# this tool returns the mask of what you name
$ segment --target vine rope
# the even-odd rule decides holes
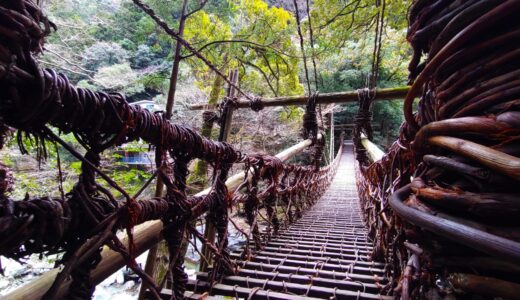
[[[236,268],[230,259],[228,244],[229,209],[245,207],[249,227],[248,237],[257,242],[265,240],[300,216],[326,189],[334,173],[336,164],[321,169],[318,161],[312,166],[285,164],[276,157],[241,153],[229,144],[206,139],[190,128],[171,123],[160,113],[153,113],[129,104],[121,94],[98,92],[74,87],[63,74],[39,67],[36,58],[43,50],[45,37],[56,27],[42,13],[39,7],[31,0],[14,0],[0,3],[0,123],[2,144],[11,128],[16,129],[21,151],[26,152],[22,142],[24,138],[32,138],[37,144],[39,159],[47,156],[46,140],[60,145],[82,162],[81,173],[75,186],[62,197],[27,197],[21,201],[12,199],[8,195],[13,175],[5,165],[0,164],[0,255],[19,260],[33,254],[64,253],[59,262],[63,267],[44,299],[55,299],[59,294],[62,287],[70,277],[73,282],[65,295],[66,299],[84,299],[92,296],[94,286],[89,280],[91,272],[99,262],[101,248],[104,244],[120,254],[132,270],[142,278],[155,298],[160,299],[160,290],[166,280],[173,282],[173,299],[182,299],[186,288],[187,276],[184,270],[184,259],[181,245],[184,238],[191,234],[203,244],[208,244],[215,261],[211,276],[216,282],[222,275],[235,273]],[[156,150],[156,172],[140,191],[150,184],[154,177],[159,177],[166,186],[165,197],[144,198],[129,194],[100,168],[100,155],[104,150],[139,139],[153,145]],[[162,282],[155,282],[136,264],[133,227],[150,220],[161,220],[164,228],[162,234],[168,245],[169,261],[168,271]],[[211,164],[213,168],[211,193],[203,196],[189,196],[186,192],[186,179],[188,175],[188,164],[197,157]],[[191,222],[206,213],[217,232],[216,243],[210,243],[192,227]],[[243,164],[246,175],[238,190],[228,191],[225,181],[233,164]],[[72,133],[85,150],[84,156],[63,141],[58,133]],[[123,200],[118,199],[106,186],[98,182],[99,177],[123,195]],[[120,230],[126,230],[129,238],[128,248],[115,234]],[[260,223],[267,223],[266,230],[258,230]],[[214,116],[207,115],[207,121],[214,121]],[[228,99],[231,106],[233,99]]]
[[[414,51],[409,67],[411,89],[404,102],[405,123],[401,126],[399,139],[390,146],[386,156],[371,164],[363,153],[359,154],[358,188],[370,234],[376,245],[372,257],[389,262],[388,276],[392,279],[385,288],[386,293],[400,295],[402,299],[434,299],[453,296],[462,291],[470,295],[510,298],[517,297],[520,258],[519,205],[520,158],[519,51],[518,47],[520,2],[515,0],[503,1],[437,1],[416,0],[409,11],[408,39]],[[416,107],[413,101],[418,95],[420,99]],[[365,119],[366,113],[359,117]]]

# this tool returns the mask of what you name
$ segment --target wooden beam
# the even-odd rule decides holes
[[[324,104],[343,103],[354,102],[358,101],[358,91],[346,91],[348,92],[328,93],[319,94],[317,98],[317,103]],[[308,96],[286,96],[288,97],[267,98],[261,99],[264,107],[286,106],[291,105],[305,105],[307,102]],[[383,100],[404,99],[409,89],[408,85],[403,87],[379,89],[376,89],[375,100]],[[213,110],[217,109],[217,105],[197,104],[189,106],[189,110]],[[250,108],[250,102],[241,100],[236,103],[236,108]]]
[[[361,142],[364,148],[366,149],[369,156],[373,163],[374,162],[380,160],[384,155],[385,153],[378,146],[373,143],[363,134],[362,134],[361,138]]]
[[[20,287],[1,298],[3,300],[14,300],[39,299],[45,294],[52,284],[60,269],[53,269],[34,280]],[[134,228],[134,233],[135,255],[137,256],[149,249],[162,240],[161,232],[163,227],[161,220],[154,220],[139,225]],[[104,247],[101,254],[102,259],[96,268],[91,272],[91,280],[96,285],[125,265],[125,261],[118,253],[111,250],[107,247]],[[312,144],[312,140],[308,139],[297,144],[275,155],[281,160],[286,161],[300,153],[306,148]],[[235,190],[244,178],[244,173],[242,172],[227,179],[226,184],[229,190]],[[57,295],[57,299],[63,299],[71,281],[69,280],[63,284]],[[128,247],[128,236],[124,233],[117,234],[121,239],[124,245]],[[206,189],[195,196],[207,195],[211,189]]]
[[[220,128],[219,136],[218,140],[221,142],[227,142],[231,130],[234,108],[230,106],[224,108],[224,110],[221,116],[223,123]],[[209,267],[213,264],[213,257],[210,249],[207,244],[203,243],[201,251],[203,256],[207,259],[202,259],[200,265],[199,270],[204,272],[208,271]],[[206,219],[204,229],[204,237],[209,243],[213,244],[215,241],[216,233],[216,229],[214,225],[211,221],[209,216],[206,216]],[[234,85],[238,84],[238,70],[230,70],[229,76],[231,81]],[[233,86],[229,84],[226,97],[231,98],[235,97],[236,92]]]

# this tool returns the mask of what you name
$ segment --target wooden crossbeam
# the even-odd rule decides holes
[[[358,101],[358,91],[345,91],[347,92],[329,93],[325,93],[317,95],[317,103],[323,104],[344,103],[354,102]],[[261,100],[264,107],[286,106],[291,105],[306,105],[308,98],[307,96],[285,96],[287,97],[266,98]],[[374,100],[386,100],[403,99],[408,92],[409,88],[408,86],[394,88],[376,89]],[[214,110],[218,108],[218,105],[197,104],[189,106],[189,110]],[[239,100],[236,104],[236,108],[250,108],[250,101]]]
[[[334,124],[334,130],[350,130],[354,129],[355,125],[356,124]],[[372,124],[372,128],[376,129],[380,129],[381,125],[379,124]],[[326,127],[329,128],[330,128],[330,125]]]

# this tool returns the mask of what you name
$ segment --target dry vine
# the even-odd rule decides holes
[[[377,244],[373,256],[389,263],[388,275],[394,280],[387,287],[387,292],[400,294],[402,299],[417,298],[437,299],[460,292],[489,297],[517,298],[520,274],[519,190],[520,170],[520,114],[519,49],[518,45],[520,1],[436,1],[416,0],[410,10],[408,38],[415,52],[410,65],[410,79],[412,86],[404,105],[406,121],[402,126],[400,137],[381,160],[370,164],[362,154],[360,160],[358,186],[371,236]],[[413,113],[413,99],[420,95],[417,112]],[[360,109],[361,120],[368,111]]]
[[[162,234],[168,245],[171,263],[163,281],[170,280],[174,288],[173,299],[183,298],[187,280],[183,265],[182,240],[189,232],[203,243],[208,243],[191,225],[191,221],[206,213],[217,230],[217,241],[209,247],[213,253],[215,263],[211,277],[216,280],[222,275],[233,273],[235,269],[227,248],[229,209],[243,204],[246,209],[252,239],[256,241],[267,239],[281,227],[295,220],[326,189],[335,170],[334,165],[319,169],[322,148],[316,129],[312,133],[316,146],[314,166],[300,166],[283,163],[275,157],[242,154],[226,143],[215,142],[202,137],[192,129],[171,123],[161,113],[151,113],[138,107],[129,105],[122,95],[90,91],[72,86],[64,75],[39,67],[36,58],[42,51],[45,38],[55,26],[43,15],[39,7],[30,0],[17,0],[0,3],[0,121],[2,129],[10,127],[16,129],[20,147],[24,151],[22,139],[30,136],[38,143],[41,156],[46,156],[45,141],[56,142],[82,161],[82,172],[75,187],[61,198],[31,197],[18,202],[6,196],[12,177],[8,168],[0,164],[0,255],[16,259],[20,259],[35,253],[64,253],[60,263],[64,266],[44,298],[53,299],[58,296],[62,287],[71,278],[73,282],[65,296],[69,299],[83,299],[91,296],[95,287],[90,281],[90,273],[100,261],[100,249],[104,244],[121,254],[127,264],[146,282],[155,298],[159,298],[161,283],[156,283],[136,264],[132,230],[135,225],[152,220],[161,220],[164,227]],[[158,154],[156,159],[157,173],[166,186],[166,196],[140,200],[138,195],[130,195],[100,169],[100,154],[106,149],[141,138],[155,147]],[[207,195],[201,197],[187,196],[186,191],[187,165],[195,157],[213,165],[212,191]],[[243,162],[247,175],[237,191],[228,191],[225,182],[231,165]],[[72,132],[87,152],[81,155],[61,139],[48,125],[64,133]],[[123,195],[123,200],[118,199],[97,181],[98,176]],[[127,230],[129,237],[129,247],[125,246],[115,233],[121,229]],[[259,218],[266,218],[267,230],[258,230]],[[2,130],[2,141],[8,130]]]

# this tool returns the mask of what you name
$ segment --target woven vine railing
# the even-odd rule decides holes
[[[187,279],[184,269],[183,239],[192,236],[208,246],[212,253],[214,264],[210,275],[214,281],[224,274],[232,274],[236,269],[228,253],[228,225],[233,223],[229,216],[230,209],[242,207],[246,213],[249,229],[236,228],[261,247],[261,242],[300,216],[326,189],[334,173],[337,162],[325,168],[318,167],[324,145],[316,129],[316,120],[305,120],[306,138],[312,138],[315,145],[314,164],[310,166],[287,164],[273,156],[243,154],[228,144],[207,140],[190,128],[173,124],[159,113],[153,113],[128,104],[122,95],[90,91],[72,86],[64,75],[39,67],[35,59],[43,50],[44,39],[55,27],[42,13],[39,7],[30,0],[3,1],[0,5],[0,122],[2,143],[8,134],[15,128],[21,151],[26,152],[22,140],[26,138],[31,139],[37,146],[39,156],[46,157],[46,141],[59,144],[83,163],[78,181],[71,191],[57,198],[28,196],[25,200],[13,200],[8,196],[13,174],[6,166],[0,165],[0,255],[15,259],[21,259],[32,254],[64,253],[58,264],[63,267],[43,299],[53,299],[59,296],[69,299],[83,299],[91,297],[95,287],[90,281],[90,274],[99,262],[101,249],[104,245],[119,253],[150,288],[151,293],[157,299],[166,279],[173,283],[174,298],[183,299]],[[166,196],[146,199],[128,193],[100,169],[100,155],[105,149],[140,139],[154,146],[156,153],[156,171],[146,185],[159,176],[166,186]],[[169,251],[168,271],[162,282],[155,282],[136,264],[132,227],[150,220],[161,220],[163,224],[162,237],[166,240]],[[185,193],[189,162],[196,157],[211,164],[213,171],[211,192],[202,196],[190,196]],[[192,221],[205,214],[209,216],[208,220],[215,226],[217,234],[216,243],[209,243],[192,225]],[[243,164],[245,175],[242,183],[234,190],[228,190],[225,182],[232,164]],[[84,156],[64,142],[56,132],[72,133],[85,150]],[[126,230],[129,238],[127,248],[116,234],[121,229]],[[106,186],[99,183],[98,177],[122,195],[122,200],[117,199]],[[61,290],[65,284],[70,287],[64,296]],[[259,223],[265,224],[265,230],[259,230]],[[315,113],[308,111],[307,115],[315,117]],[[249,255],[247,246],[243,255]]]
[[[399,295],[404,299],[439,299],[456,296],[501,297],[507,299],[518,299],[520,287],[520,59],[520,1],[476,1],[416,0],[410,9],[408,39],[415,51],[409,68],[411,88],[403,104],[406,122],[402,125],[400,136],[381,160],[371,164],[359,139],[365,125],[367,103],[361,105],[356,146],[359,160],[358,186],[366,221],[376,245],[373,256],[389,263],[388,276],[392,279],[386,287],[386,293]],[[371,98],[360,95],[360,102],[369,102]],[[420,99],[416,106],[414,100],[418,95]]]

